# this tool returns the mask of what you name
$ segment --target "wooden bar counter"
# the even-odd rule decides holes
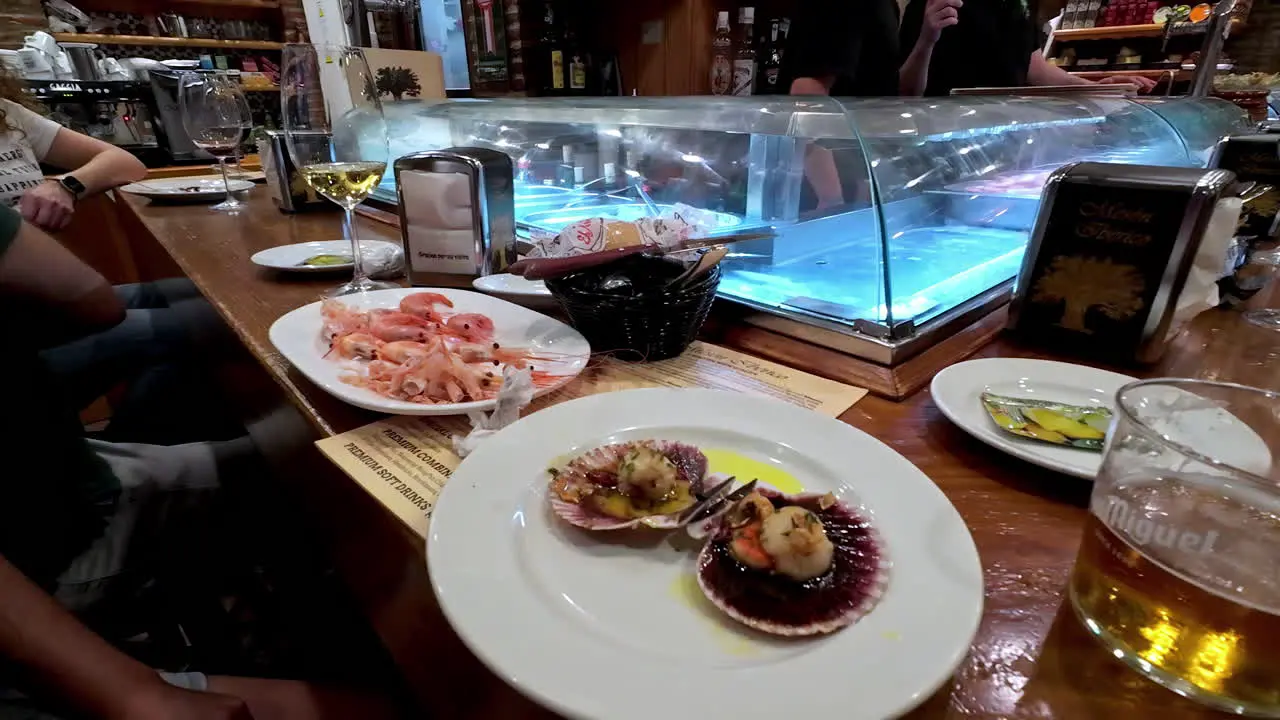
[[[275,352],[268,338],[268,326],[283,313],[313,300],[341,279],[330,276],[272,276],[249,262],[251,253],[279,244],[341,238],[339,213],[284,215],[272,206],[264,188],[252,190],[248,210],[232,217],[199,206],[158,206],[120,192],[121,216],[145,276],[176,269],[193,280],[224,317],[259,364],[248,363],[229,389],[256,404],[251,432],[325,538],[335,562],[426,712],[438,718],[513,719],[551,717],[483,667],[444,622],[432,596],[425,565],[423,543],[354,483],[319,456],[312,441],[365,424],[376,416],[337,401],[299,375]],[[967,436],[941,416],[925,389],[898,403],[869,395],[839,418],[881,439],[924,471],[956,506],[973,534],[983,565],[986,591],[983,621],[970,651],[952,677],[908,718],[1201,718],[1214,713],[1151,683],[1110,657],[1080,626],[1065,599],[1066,582],[1080,541],[1091,484],[1018,461]],[[1212,311],[1197,317],[1156,368],[1124,371],[1145,376],[1173,375],[1239,382],[1279,390],[1280,334],[1247,325],[1236,312]],[[979,356],[1039,356],[1000,338],[978,351]],[[399,240],[393,229],[360,219],[365,236]]]

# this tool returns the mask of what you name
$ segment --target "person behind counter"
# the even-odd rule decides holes
[[[835,97],[863,97],[898,95],[898,34],[899,14],[897,0],[800,0],[792,12],[792,20],[780,71],[782,86],[789,88],[790,95],[829,95]]]
[[[63,127],[38,113],[26,98],[22,82],[0,63],[0,205],[17,208],[25,220],[47,231],[58,231],[69,224],[78,199],[145,177],[146,167],[131,154],[110,144]],[[46,178],[40,167],[41,162],[70,171],[59,178]]]
[[[898,42],[905,53],[900,71],[900,90],[902,95],[948,96],[956,88],[1089,85],[1098,84],[1133,84],[1145,92],[1154,87],[1155,81],[1141,76],[1113,76],[1096,82],[1073,75],[1047,62],[1041,51],[1041,35],[1034,23],[1034,9],[1028,7],[1026,0],[910,0],[904,11]]]
[[[837,97],[897,95],[899,86],[897,56],[898,6],[896,0],[800,0],[796,4],[780,71],[782,86],[788,88],[791,95],[828,95]],[[805,156],[805,182],[802,187],[801,211],[820,210],[867,201],[867,187],[858,142],[821,141],[808,145]]]

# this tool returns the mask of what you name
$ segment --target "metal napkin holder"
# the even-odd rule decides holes
[[[503,272],[516,258],[513,164],[508,155],[491,149],[474,147],[454,147],[442,150],[415,153],[398,158],[393,165],[398,197],[398,206],[408,274],[411,285],[469,287],[474,278]],[[406,211],[406,193],[402,175],[407,172],[432,173],[453,173],[465,175],[470,186],[472,240],[465,253],[471,257],[465,264],[440,259],[430,248],[414,247],[410,237],[410,226]]]
[[[1228,171],[1081,162],[1065,165],[1049,176],[1031,241],[1018,277],[1010,310],[1009,329],[1032,342],[1117,361],[1155,362],[1165,348],[1177,304],[1218,201],[1232,192],[1236,176]]]
[[[1251,209],[1248,203],[1239,234],[1258,239],[1274,239],[1280,236],[1280,132],[1264,133],[1227,137],[1218,142],[1209,167],[1233,171],[1240,182],[1254,182],[1271,187],[1252,203]]]
[[[285,130],[265,130],[263,138],[258,141],[259,155],[270,196],[279,210],[290,213],[314,210],[340,210],[339,206],[318,195],[298,172],[288,150]],[[299,131],[294,134],[294,143],[305,144],[311,142],[328,144],[330,135],[322,131]]]

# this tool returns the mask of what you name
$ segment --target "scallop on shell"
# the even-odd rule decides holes
[[[703,491],[707,473],[707,459],[697,447],[683,443],[661,440],[643,440],[597,447],[575,458],[558,470],[554,470],[548,494],[552,509],[560,518],[573,525],[590,530],[614,530],[641,527],[660,529],[673,528],[679,512],[692,505]],[[608,486],[600,484],[597,479],[615,474],[619,462],[628,452],[637,447],[646,447],[656,450],[673,463],[682,479],[689,484],[689,502],[666,513],[628,519],[618,518],[600,511],[587,499]]]
[[[804,582],[770,571],[750,568],[738,561],[729,550],[732,530],[727,521],[721,521],[700,552],[697,563],[697,580],[702,591],[715,606],[737,621],[762,632],[785,636],[804,636],[830,633],[852,624],[873,609],[886,589],[890,567],[880,535],[866,518],[843,503],[828,504],[817,494],[785,495],[769,490],[758,490],[777,509],[794,504],[816,514],[833,546],[832,565],[824,574]]]

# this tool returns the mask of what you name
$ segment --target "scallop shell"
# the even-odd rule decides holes
[[[873,609],[883,595],[887,585],[890,566],[880,534],[862,514],[840,502],[825,510],[819,510],[817,494],[787,496],[767,490],[761,490],[776,506],[801,505],[816,513],[823,522],[829,537],[836,546],[832,569],[819,578],[802,583],[774,574],[750,569],[740,564],[728,552],[729,527],[721,523],[698,554],[697,577],[699,586],[711,603],[735,620],[756,630],[775,635],[798,637],[831,633],[855,622]]]
[[[691,483],[691,491],[697,497],[703,489],[706,477],[707,459],[699,449],[689,444],[660,440],[646,440],[602,446],[588,451],[569,462],[551,482],[585,486],[591,484],[586,475],[591,471],[612,467],[631,449],[638,446],[649,446],[664,454]],[[676,527],[676,515],[658,515],[628,520],[622,520],[598,512],[587,505],[564,500],[552,489],[548,494],[550,504],[555,514],[572,525],[590,530],[615,530],[639,527],[648,527],[656,529],[672,529]]]

